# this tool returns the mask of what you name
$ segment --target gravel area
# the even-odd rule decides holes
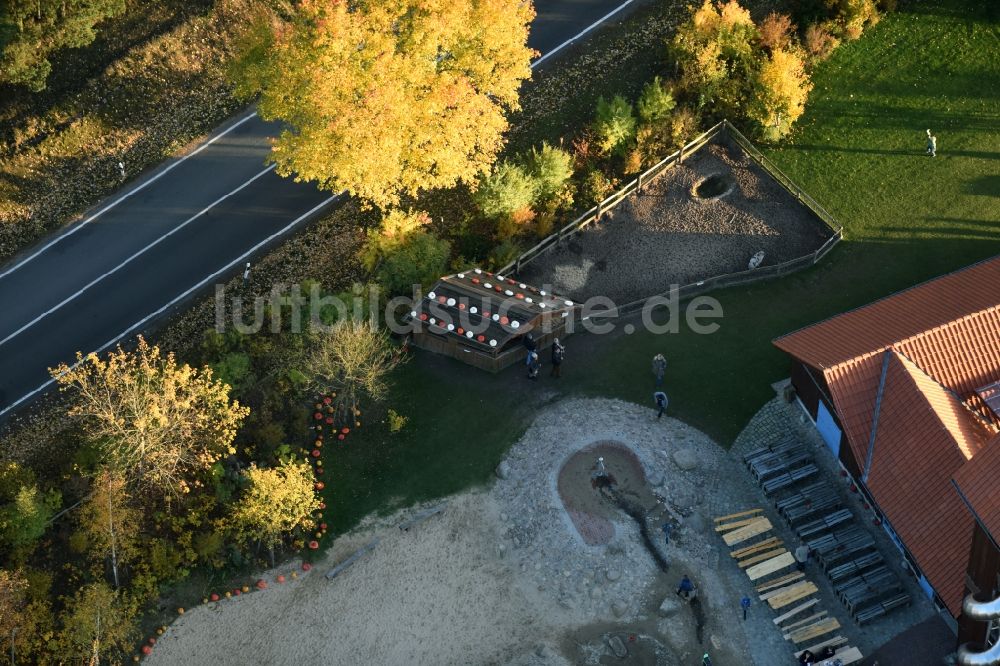
[[[646,186],[641,196],[633,194],[603,218],[522,268],[520,278],[528,283],[547,286],[580,301],[600,294],[622,304],[668,291],[672,284],[683,285],[716,276],[745,270],[756,252],[764,251],[763,267],[809,254],[820,247],[833,233],[761,168],[737,145],[724,140],[702,148],[679,166],[669,169]],[[706,200],[693,195],[693,191],[702,180],[719,173],[732,185],[727,194]]]

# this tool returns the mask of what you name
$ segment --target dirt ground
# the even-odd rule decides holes
[[[749,261],[759,250],[764,252],[763,266],[776,264],[815,252],[832,234],[828,227],[765,172],[739,146],[727,142],[707,145],[681,164],[663,173],[646,186],[641,196],[633,194],[603,218],[522,268],[520,279],[582,301],[597,295],[609,297],[620,305],[668,291],[671,285],[684,285],[720,275],[747,270]],[[692,193],[704,179],[720,174],[727,182],[728,192],[716,198],[700,198]]]
[[[719,664],[752,664],[743,627],[727,620],[731,601],[739,593],[726,578],[715,573],[719,562],[715,534],[693,523],[670,539],[672,569],[663,574],[640,538],[636,522],[604,500],[589,481],[596,455],[602,455],[626,492],[665,511],[664,495],[687,512],[700,511],[698,495],[726,461],[720,448],[701,433],[674,419],[657,420],[653,410],[617,401],[571,399],[548,407],[507,455],[505,472],[488,488],[452,496],[443,511],[405,532],[396,527],[423,507],[414,507],[385,518],[372,518],[348,535],[341,536],[314,569],[280,585],[275,577],[299,569],[295,561],[261,575],[269,589],[191,609],[170,626],[147,661],[150,665],[186,664],[377,664],[384,665],[509,664],[523,666],[583,664],[643,664],[669,666],[698,663],[704,650]],[[612,533],[605,542],[588,546],[566,511],[570,508],[605,520]],[[378,546],[339,577],[328,581],[323,574],[376,537]],[[700,607],[680,601],[673,590],[683,573],[698,581]],[[700,468],[684,472],[671,462],[671,449],[695,452]],[[590,428],[581,432],[578,415],[587,412]]]

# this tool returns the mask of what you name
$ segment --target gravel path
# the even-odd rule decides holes
[[[774,180],[736,144],[718,143],[704,147],[679,166],[669,169],[644,188],[643,196],[632,195],[604,218],[524,267],[519,277],[527,283],[550,286],[552,290],[579,300],[602,294],[621,304],[666,292],[672,284],[684,285],[714,276],[745,270],[751,257],[760,250],[765,251],[764,267],[803,256],[819,248],[833,234],[825,225]],[[733,185],[729,193],[714,199],[701,199],[691,195],[695,185],[713,174],[723,174]]]

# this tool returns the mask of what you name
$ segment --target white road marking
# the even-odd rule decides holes
[[[0,279],[13,272],[62,240],[72,235],[118,204],[134,195],[165,175],[188,159],[198,154],[219,139],[225,136],[246,122],[257,116],[256,110],[208,140],[191,153],[180,158],[169,165],[161,171],[143,182],[84,220],[72,226],[65,232],[58,235],[33,253],[14,264],[0,273]]]
[[[174,298],[169,302],[137,322],[96,349],[94,353],[101,352],[114,344],[130,333],[176,304],[235,266],[262,247],[291,230],[301,222],[341,196],[339,193],[326,199],[281,229],[275,232],[226,265]],[[23,402],[49,387],[56,380],[50,379],[37,388],[26,394],[10,405],[0,411],[0,417]],[[77,362],[70,367],[76,367]]]
[[[117,272],[137,258],[182,229],[228,198],[242,190],[258,179],[275,169],[275,165],[271,165],[235,189],[221,197],[197,213],[155,240],[131,255],[121,263],[97,277],[80,289],[22,326],[0,341],[1,346],[38,322],[77,298],[96,284]]]
[[[574,36],[560,44],[552,50],[539,58],[531,64],[531,69],[540,64],[550,57],[554,55],[580,38],[598,27],[612,17],[634,2],[634,0],[628,0]]]
[[[327,199],[279,231],[273,234],[224,267],[220,269],[162,307],[119,334],[94,352],[101,352],[150,319],[156,316],[235,265],[278,236],[287,232],[301,221],[342,195],[342,193]],[[78,230],[117,204],[136,193],[168,172],[180,163],[205,149],[210,144],[257,115],[253,112],[223,132],[217,135],[193,152],[177,161],[155,176],[113,202],[73,228],[68,232],[54,239],[34,253],[0,274],[0,279],[44,251],[49,247]],[[596,28],[635,1],[627,0],[625,2],[586,28],[530,64],[532,69]],[[54,383],[53,378],[49,380],[0,411],[0,417]],[[32,322],[0,342],[2,344],[34,322]],[[164,236],[142,250],[141,253],[167,236]],[[238,189],[242,188],[263,174],[259,174]],[[76,298],[79,293],[69,298]],[[48,312],[39,317],[46,316]]]

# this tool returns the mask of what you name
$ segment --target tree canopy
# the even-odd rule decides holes
[[[488,170],[502,146],[507,112],[519,109],[518,88],[530,75],[531,50],[525,44],[534,11],[530,3],[519,0],[359,0],[351,2],[316,1],[298,3],[286,22],[263,17],[253,23],[230,70],[238,93],[248,97],[260,94],[259,111],[264,118],[284,120],[288,126],[274,142],[272,158],[280,174],[318,182],[322,188],[337,192],[344,190],[382,207],[398,203],[400,196],[475,180],[478,173]]]
[[[133,480],[162,492],[181,493],[186,491],[191,475],[209,468],[225,455],[236,453],[232,444],[239,426],[250,410],[229,399],[230,386],[213,379],[211,368],[197,370],[185,364],[178,364],[172,353],[162,358],[158,347],[150,346],[140,337],[135,351],[126,351],[119,347],[104,358],[92,353],[85,357],[78,353],[78,363],[74,368],[64,364],[49,371],[63,390],[72,389],[76,395],[69,414],[82,419],[86,433],[101,450],[108,465]]]
[[[313,526],[312,514],[319,510],[320,503],[314,488],[314,477],[310,464],[303,462],[283,461],[280,466],[273,468],[259,468],[252,465],[245,473],[249,486],[237,504],[233,516],[233,523],[241,540],[246,541],[256,539],[269,548],[280,542],[283,535],[297,528]]]
[[[60,48],[86,46],[95,40],[94,28],[103,19],[121,14],[125,8],[125,0],[4,0],[0,5],[0,82],[24,85],[34,91],[43,90],[52,67],[47,57]]]

